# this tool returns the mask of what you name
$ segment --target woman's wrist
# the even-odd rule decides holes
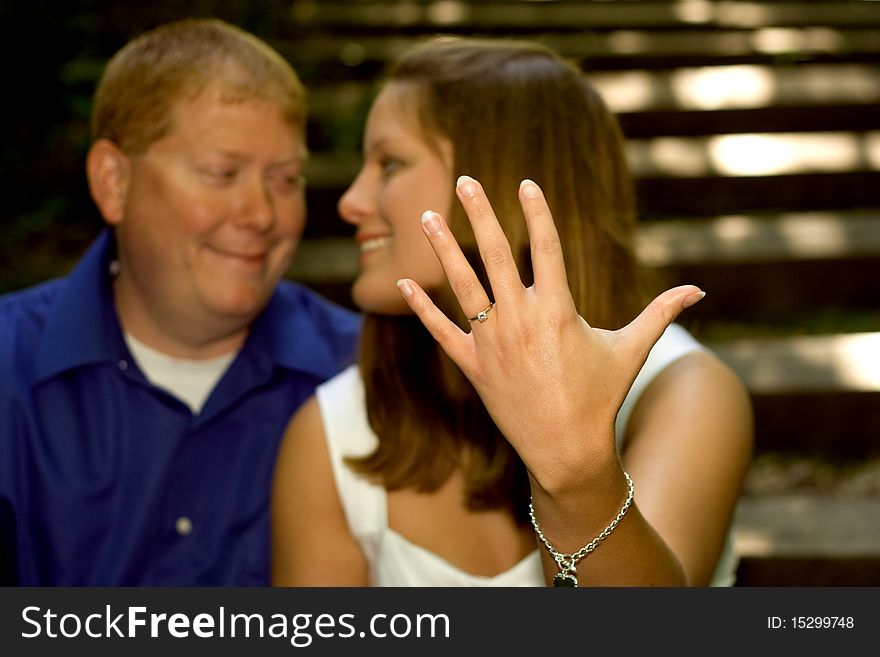
[[[594,460],[563,486],[558,485],[551,488],[537,481],[531,473],[532,487],[532,512],[538,521],[546,538],[551,541],[559,552],[575,552],[600,533],[617,515],[628,498],[630,483],[616,452],[612,455]]]
[[[601,488],[623,477],[623,470],[615,443],[613,427],[590,435],[580,431],[568,440],[556,441],[557,449],[542,452],[540,463],[526,463],[530,479],[533,497],[547,498],[553,501],[564,504],[566,499],[571,498],[576,500],[585,495],[590,495],[597,487]],[[559,444],[572,446],[568,449],[559,449]]]
[[[634,483],[629,474],[624,471],[624,475],[628,487],[626,499],[617,514],[602,531],[576,551],[564,552],[557,549],[547,538],[541,528],[536,516],[531,501],[529,507],[530,519],[534,530],[540,542],[548,552],[555,562],[559,571],[554,577],[553,582],[554,587],[577,587],[579,583],[577,576],[577,566],[580,561],[595,550],[608,538],[628,512],[634,501]]]

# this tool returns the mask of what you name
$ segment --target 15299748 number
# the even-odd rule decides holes
[[[767,625],[768,629],[853,629],[855,624],[853,616],[793,616],[789,617],[767,616]]]

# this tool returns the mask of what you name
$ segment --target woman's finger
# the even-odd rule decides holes
[[[621,330],[625,348],[630,351],[634,359],[644,362],[653,346],[661,336],[666,329],[677,317],[682,311],[700,301],[706,294],[697,287],[692,285],[683,285],[667,290],[659,295],[629,324]]]
[[[423,213],[421,220],[423,229],[443,268],[452,290],[458,301],[466,317],[473,317],[488,307],[490,303],[488,296],[474,271],[462,252],[454,236],[449,229],[443,217],[438,213],[428,210]]]
[[[543,289],[568,291],[568,286],[560,239],[552,215],[542,191],[538,185],[527,178],[520,185],[519,194],[527,226],[530,241],[532,265],[534,276],[534,285],[537,290]]]
[[[421,321],[428,331],[454,362],[467,374],[470,366],[474,361],[472,350],[472,342],[466,334],[441,311],[437,307],[420,286],[410,279],[402,279],[397,281],[397,286],[410,308]]]
[[[460,176],[456,185],[456,192],[469,218],[496,302],[523,290],[523,286],[508,242],[481,185],[469,176]]]

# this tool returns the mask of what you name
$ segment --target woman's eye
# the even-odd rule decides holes
[[[399,159],[391,157],[385,157],[380,159],[379,163],[380,165],[383,177],[386,178],[393,174],[403,166],[403,162]]]

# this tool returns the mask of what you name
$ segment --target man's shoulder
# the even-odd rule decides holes
[[[24,330],[32,335],[40,333],[47,317],[52,309],[65,280],[62,278],[40,283],[30,287],[0,295],[0,342],[5,343],[13,334]]]
[[[8,392],[23,380],[31,380],[34,364],[39,356],[48,323],[63,283],[63,279],[57,279],[28,288],[0,295],[0,372],[4,373],[0,378],[0,403],[7,399]]]

